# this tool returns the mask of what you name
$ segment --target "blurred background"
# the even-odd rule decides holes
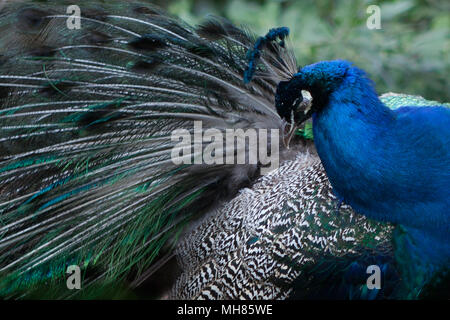
[[[375,82],[377,90],[380,94],[388,91],[421,95],[428,99],[450,102],[450,90],[447,76],[450,69],[450,0],[392,0],[388,1],[346,0],[243,0],[157,0],[156,3],[193,25],[200,23],[210,15],[224,16],[238,25],[245,25],[259,35],[263,35],[271,28],[278,26],[288,26],[291,31],[290,40],[296,54],[298,65],[301,66],[322,60],[339,59],[349,60],[367,71]],[[365,22],[372,15],[366,12],[369,5],[378,5],[381,11],[381,29],[369,30]]]

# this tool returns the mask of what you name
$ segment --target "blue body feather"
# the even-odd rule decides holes
[[[394,110],[389,109],[379,100],[371,82],[366,76],[364,72],[345,61],[332,61],[319,63],[305,67],[295,76],[306,90],[310,90],[317,103],[312,112],[314,137],[317,150],[336,195],[352,206],[356,211],[374,219],[391,222],[403,226],[404,233],[398,237],[396,246],[403,249],[397,260],[403,260],[399,264],[409,264],[408,268],[413,269],[407,276],[418,278],[421,282],[431,276],[435,270],[448,270],[450,257],[450,109],[440,105],[427,107],[404,106]],[[418,282],[411,278],[410,283]]]

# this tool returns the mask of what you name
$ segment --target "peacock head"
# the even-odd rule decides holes
[[[311,117],[314,113],[319,112],[325,107],[331,94],[339,88],[344,81],[350,81],[364,75],[363,71],[353,66],[350,62],[342,60],[337,60],[333,61],[323,61],[300,68],[298,73],[294,74],[290,80],[279,82],[277,89],[275,99],[277,111],[281,117],[289,121],[293,115],[296,123],[300,123]],[[299,106],[303,99],[302,90],[308,91],[312,97],[312,103],[309,108],[303,109]]]
[[[344,79],[351,80],[365,75],[364,71],[352,66],[350,62],[343,60],[336,60],[334,61],[324,61],[303,67],[290,80],[284,81],[280,81],[277,87],[275,98],[275,105],[278,113],[281,117],[289,122],[293,119],[295,123],[300,124],[322,109],[327,104],[330,94],[341,85]],[[244,73],[243,82],[248,84],[252,79],[256,70],[257,62],[261,56],[262,49],[269,43],[280,40],[278,44],[280,48],[285,48],[285,39],[289,34],[289,28],[285,27],[273,28],[264,36],[258,38],[253,47],[248,51],[247,56],[249,61]],[[302,89],[307,91],[312,95],[313,103],[308,103],[300,104],[303,100]]]

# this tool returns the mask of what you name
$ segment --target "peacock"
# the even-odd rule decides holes
[[[0,10],[0,193],[0,297],[16,299],[40,298],[69,299],[140,297],[182,299],[317,299],[324,298],[355,299],[418,298],[448,293],[446,287],[448,263],[444,254],[438,268],[409,266],[416,247],[438,247],[428,238],[415,237],[402,219],[383,219],[369,212],[354,200],[367,194],[372,186],[352,190],[353,198],[339,188],[338,175],[329,169],[332,152],[323,149],[316,121],[304,121],[311,112],[328,104],[328,95],[316,88],[297,82],[299,70],[289,42],[287,28],[273,28],[266,36],[260,37],[221,18],[212,18],[194,28],[145,1],[127,3],[79,1],[79,28],[69,28],[68,20],[78,19],[66,10],[73,3],[62,1],[10,2]],[[194,135],[195,123],[201,123],[201,131],[206,137],[211,130],[253,130],[259,134],[273,129],[281,134],[266,141],[272,159],[279,159],[279,166],[272,168],[258,151],[245,144],[218,147],[214,150],[257,162],[198,164],[195,160],[208,146],[204,140],[192,146],[193,152],[182,162],[173,162],[173,154],[185,150],[172,135],[181,131]],[[383,103],[392,108],[409,105],[428,107],[439,103],[414,96],[387,94],[380,97]],[[82,290],[69,290],[66,285],[67,268],[74,264],[82,269]],[[366,283],[369,265],[379,266],[382,274],[381,288],[369,289]],[[388,196],[386,202],[379,198],[373,206],[394,216],[398,213]],[[448,226],[448,214],[436,212],[433,225]],[[448,166],[448,158],[443,158],[441,165],[443,180]],[[421,235],[428,225],[415,228]],[[422,223],[412,215],[411,223]]]
[[[344,60],[320,62],[303,67],[288,81],[281,84],[278,94],[278,107],[289,113],[296,114],[299,123],[312,116],[316,149],[339,202],[348,203],[356,212],[380,221],[388,221],[397,225],[393,239],[396,247],[395,255],[402,281],[411,296],[419,296],[423,283],[436,278],[438,282],[449,276],[450,266],[450,109],[443,104],[433,103],[427,106],[421,106],[413,101],[403,101],[395,111],[386,106],[378,97],[372,83],[363,70]],[[308,90],[315,103],[305,108],[292,102],[293,97],[302,101],[301,90]]]
[[[422,264],[409,264],[420,242],[412,242],[405,225],[394,225],[393,221],[374,220],[354,212],[346,202],[341,205],[339,196],[328,180],[325,170],[315,150],[308,149],[306,156],[302,151],[292,160],[286,161],[275,171],[259,179],[251,189],[245,189],[229,203],[203,222],[177,249],[184,271],[172,291],[172,297],[184,299],[336,299],[387,299],[448,298],[448,264],[442,264],[426,277]],[[437,105],[437,101],[428,101],[420,97],[390,93],[380,96],[380,101],[393,109],[408,104],[425,108]],[[378,265],[383,273],[382,290],[370,290],[365,286],[367,278],[366,270],[369,265]],[[304,116],[304,110],[298,110],[300,116]],[[443,219],[439,222],[443,224],[449,220]]]

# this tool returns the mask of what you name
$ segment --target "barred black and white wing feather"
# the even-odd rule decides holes
[[[387,275],[395,274],[393,267],[392,226],[371,220],[352,211],[349,206],[343,205],[338,212],[336,198],[318,157],[312,149],[311,153],[299,153],[295,159],[286,161],[276,170],[262,177],[250,188],[245,189],[229,203],[220,208],[185,238],[177,249],[178,259],[183,271],[172,292],[172,297],[178,299],[285,299],[290,298],[313,299],[362,299],[385,298],[392,294],[396,281],[383,283],[383,290],[366,290],[366,267],[373,264],[390,266],[391,270],[383,269],[384,279],[388,279]]]

